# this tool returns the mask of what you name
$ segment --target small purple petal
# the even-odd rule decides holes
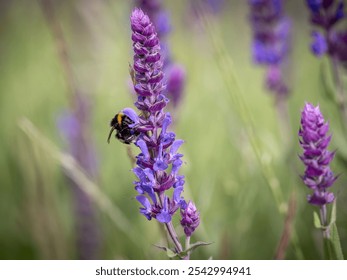
[[[136,143],[136,145],[140,148],[142,153],[146,159],[150,158],[150,155],[148,150],[147,145],[142,139],[139,139]]]
[[[176,155],[176,153],[179,148],[184,142],[183,140],[175,140],[172,145],[170,149],[170,154],[172,157],[175,153]]]
[[[175,187],[173,194],[173,200],[177,205],[181,200],[181,194],[183,191],[183,186],[181,186],[176,188]]]
[[[318,57],[320,57],[324,55],[328,50],[328,46],[325,38],[321,33],[317,32],[313,32],[312,35],[313,41],[311,45],[311,49],[314,55],[315,55]]]

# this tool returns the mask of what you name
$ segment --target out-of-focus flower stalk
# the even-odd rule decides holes
[[[311,23],[315,29],[312,34],[311,52],[317,57],[328,56],[331,64],[332,74],[334,80],[336,92],[335,100],[334,101],[339,109],[341,117],[343,121],[345,130],[347,130],[347,98],[341,75],[341,67],[346,67],[347,63],[347,29],[338,27],[342,22],[346,22],[345,4],[343,0],[306,0],[307,5],[310,12],[310,19]]]
[[[69,58],[67,46],[60,23],[56,16],[53,2],[50,0],[41,0],[40,3],[49,27],[54,39],[59,59],[63,68],[63,72],[68,88],[68,99],[70,103],[70,108],[58,121],[58,127],[68,142],[70,153],[84,169],[87,174],[92,178],[96,178],[97,170],[95,160],[94,148],[91,142],[91,134],[89,130],[90,124],[91,109],[87,95],[81,94],[77,86]],[[76,245],[78,258],[83,259],[97,259],[100,245],[100,239],[95,209],[90,198],[76,182],[69,180],[72,190],[74,200],[76,224]]]
[[[249,16],[253,34],[252,53],[254,63],[265,67],[267,72],[265,79],[266,88],[274,95],[275,102],[280,123],[280,129],[282,140],[285,144],[284,147],[288,146],[291,132],[291,126],[289,120],[287,105],[286,101],[289,95],[290,91],[288,84],[288,79],[285,74],[289,58],[291,38],[291,21],[284,11],[283,0],[249,0],[250,16]]]

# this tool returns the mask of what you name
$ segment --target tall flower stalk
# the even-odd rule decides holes
[[[136,190],[139,194],[136,198],[141,205],[140,213],[150,220],[155,219],[166,226],[168,234],[174,245],[173,252],[181,258],[189,259],[190,237],[200,223],[199,213],[192,202],[187,203],[181,195],[184,188],[184,176],[179,174],[183,155],[178,152],[179,147],[183,144],[184,140],[177,140],[174,132],[169,131],[169,127],[172,121],[170,114],[164,111],[169,100],[165,94],[165,84],[160,42],[154,26],[148,16],[140,9],[135,8],[130,17],[134,55],[133,72],[134,89],[137,94],[135,105],[140,112],[139,116],[132,108],[126,108],[122,112],[128,119],[126,128],[122,128],[123,135],[136,135],[135,145],[142,151],[136,157],[136,167],[132,170],[138,179],[134,182]],[[181,215],[181,224],[186,236],[186,248],[183,247],[172,222],[173,217],[178,211]]]
[[[346,23],[345,2],[341,0],[306,0],[307,6],[310,12],[310,21],[314,28],[311,35],[312,35],[311,51],[316,57],[320,57],[327,55],[331,63],[332,73],[334,80],[336,91],[335,101],[340,111],[342,119],[345,124],[347,123],[347,98],[341,75],[341,67],[345,67],[347,62],[347,31],[346,27],[340,28],[342,22]],[[347,129],[346,124],[345,127]]]
[[[62,66],[64,76],[68,89],[68,99],[70,106],[58,120],[58,128],[67,141],[70,153],[83,168],[90,178],[96,178],[98,172],[95,160],[94,147],[91,142],[91,133],[90,128],[91,122],[90,118],[91,112],[91,106],[89,98],[86,94],[82,94],[78,88],[71,65],[68,48],[60,23],[56,16],[54,4],[52,0],[41,0],[40,3],[42,10],[54,39],[59,59]],[[68,184],[71,187],[76,225],[76,251],[78,259],[95,259],[99,257],[99,253],[101,242],[101,238],[99,230],[96,210],[93,203],[81,185],[73,181],[66,176]]]
[[[70,153],[80,165],[90,178],[95,179],[97,175],[98,171],[96,160],[94,147],[91,142],[90,123],[91,106],[86,95],[76,93],[74,101],[75,107],[73,110],[67,111],[58,119],[58,127],[61,132],[68,143]],[[84,191],[82,186],[72,180],[67,178],[72,190],[74,204],[74,208],[76,220],[76,243],[78,259],[95,259],[99,257],[100,241],[100,234],[99,230],[96,210],[92,201],[88,194]]]
[[[306,103],[301,115],[301,126],[299,132],[300,144],[303,149],[303,153],[300,158],[306,167],[302,180],[307,187],[312,190],[312,194],[308,195],[307,198],[308,202],[313,205],[318,206],[320,210],[320,223],[324,238],[329,245],[333,235],[331,231],[334,230],[336,236],[337,230],[334,221],[329,221],[327,207],[327,205],[334,202],[335,198],[334,194],[328,190],[333,185],[337,178],[333,173],[330,167],[330,164],[334,157],[335,153],[328,150],[328,146],[331,140],[331,135],[328,135],[329,125],[325,120],[320,110],[319,106],[315,107],[311,103]]]
[[[287,108],[286,100],[289,95],[290,90],[285,72],[287,67],[290,50],[291,32],[291,21],[284,11],[284,0],[249,0],[250,13],[249,18],[251,25],[253,34],[252,51],[253,60],[255,64],[262,66],[266,69],[265,85],[269,92],[273,94],[279,119],[282,138],[282,142],[287,142],[291,138],[288,134],[291,130]]]

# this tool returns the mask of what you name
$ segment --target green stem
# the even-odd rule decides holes
[[[190,258],[191,251],[187,251],[188,249],[189,249],[190,245],[190,236],[187,236],[185,242],[185,250],[188,252],[187,253],[187,254],[184,258],[184,260],[189,260]]]
[[[332,74],[334,81],[336,89],[336,102],[340,112],[340,114],[346,134],[347,132],[347,111],[345,94],[342,79],[340,73],[338,61],[337,57],[333,56],[331,59],[332,69]]]
[[[326,239],[330,239],[330,233],[329,226],[327,220],[327,210],[326,205],[322,205],[320,209],[320,217],[322,226],[324,227],[323,232],[323,237]]]
[[[228,53],[224,44],[216,34],[217,30],[213,28],[208,19],[203,17],[205,26],[211,39],[211,41],[215,50],[215,60],[220,71],[222,77],[228,90],[231,94],[229,96],[231,102],[238,111],[238,113],[244,125],[244,128],[260,167],[261,173],[269,187],[274,197],[279,213],[285,215],[288,207],[287,202],[284,200],[282,191],[280,187],[280,182],[274,172],[270,163],[265,160],[258,141],[254,122],[249,108],[243,97],[244,96],[242,88],[238,81],[238,80],[232,60]]]

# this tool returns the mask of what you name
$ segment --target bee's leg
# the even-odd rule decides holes
[[[107,141],[109,144],[110,142],[110,137],[111,139],[112,134],[115,129],[116,128],[112,127],[109,134]]]

